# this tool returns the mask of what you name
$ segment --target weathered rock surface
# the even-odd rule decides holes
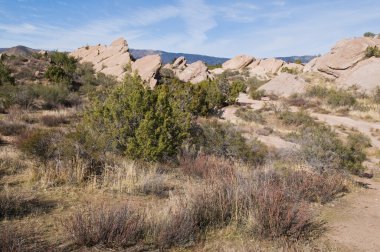
[[[190,82],[194,84],[201,82],[208,79],[212,79],[212,75],[210,74],[206,65],[201,61],[198,61],[191,64],[187,65],[185,69],[183,71],[176,73],[178,77],[181,81],[188,82]]]
[[[229,60],[222,64],[222,68],[225,70],[238,70],[242,69],[252,63],[255,59],[254,57],[246,55],[239,55]]]
[[[323,74],[324,76],[334,80],[342,87],[347,87],[355,85],[362,91],[370,94],[374,88],[380,85],[380,67],[379,60],[374,58],[368,59],[365,54],[366,49],[371,46],[372,47],[376,46],[380,48],[380,39],[377,38],[361,37],[360,38],[346,39],[339,42],[332,48],[330,52],[309,62],[304,68],[303,72],[318,72]]]
[[[360,62],[355,66],[349,70],[343,76],[336,81],[341,86],[345,87],[354,85],[358,87],[362,91],[370,95],[374,89],[378,86],[380,86],[380,58],[376,58],[372,57],[372,58]]]
[[[305,90],[307,83],[301,78],[299,76],[287,73],[280,73],[280,74],[259,88],[258,90],[264,90],[266,94],[273,94],[279,96],[288,97],[295,93],[301,93],[305,92]]]
[[[111,43],[109,46],[105,45],[85,46],[73,51],[70,55],[76,58],[80,58],[80,62],[89,62],[93,64],[96,72],[100,72],[111,75],[115,76],[119,79],[123,78],[126,71],[125,67],[131,63],[131,58],[129,52],[128,44],[126,40],[122,38],[119,38]]]
[[[162,64],[161,57],[158,55],[148,55],[133,62],[132,67],[132,72],[137,72],[145,83],[148,84],[150,88],[154,88],[157,83],[156,76]]]
[[[318,71],[323,73],[327,76],[334,79],[342,76],[345,74],[345,70],[352,68],[361,61],[365,59],[365,50],[370,46],[380,46],[380,39],[364,37],[359,37],[361,38],[346,39],[339,42],[332,48],[330,52],[309,62],[305,67],[304,72],[313,71]]]

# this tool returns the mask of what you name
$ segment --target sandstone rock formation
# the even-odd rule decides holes
[[[346,39],[339,42],[332,48],[330,52],[320,57],[314,59],[307,64],[304,71],[318,71],[323,73],[327,76],[334,79],[340,77],[344,72],[344,71],[353,67],[359,62],[365,59],[365,50],[370,46],[380,46],[380,40],[375,38],[363,37],[360,38]]]
[[[259,88],[258,90],[264,90],[266,94],[273,94],[279,96],[288,97],[295,93],[301,93],[305,92],[305,90],[307,83],[301,78],[299,76],[287,73],[280,73],[280,74]]]
[[[140,76],[143,81],[148,84],[150,88],[154,88],[157,82],[156,77],[157,74],[162,64],[160,55],[149,55],[139,59],[132,63],[132,72],[137,72]]]
[[[238,70],[242,69],[252,63],[255,59],[254,57],[246,55],[239,55],[229,60],[222,64],[222,68],[225,70]]]
[[[337,81],[338,85],[344,87],[351,86],[355,85],[362,91],[370,95],[376,87],[380,85],[380,58],[375,58],[374,57],[360,62],[341,77]]]
[[[207,67],[202,61],[198,61],[188,65],[186,59],[182,56],[174,60],[173,64],[168,64],[163,67],[172,70],[176,77],[182,81],[186,82],[190,82],[194,84],[196,84],[205,80],[209,79],[213,79],[213,76],[209,71]]]
[[[346,39],[339,42],[332,48],[330,52],[309,62],[305,67],[303,71],[306,72],[318,72],[331,79],[334,80],[343,87],[348,87],[356,84],[360,90],[368,93],[380,83],[379,73],[380,71],[378,59],[366,58],[365,52],[368,47],[374,47],[375,46],[380,47],[380,39],[377,38],[361,37],[360,38]]]
[[[198,61],[193,63],[186,66],[183,71],[179,72],[177,75],[180,80],[186,82],[190,82],[194,84],[201,82],[208,79],[212,79],[212,75],[208,72],[208,68],[202,61]]]
[[[80,62],[89,62],[93,64],[96,72],[100,72],[111,75],[115,76],[119,79],[122,79],[126,71],[126,66],[131,63],[131,59],[127,42],[124,38],[119,38],[111,43],[109,46],[105,45],[88,46],[82,47],[72,52],[70,55],[76,58],[80,58]]]
[[[285,63],[284,61],[278,59],[272,58],[268,59],[265,59],[254,61],[249,65],[247,67],[249,70],[250,76],[254,76],[258,78],[263,80],[267,80],[270,79],[270,76],[278,72],[280,69]]]

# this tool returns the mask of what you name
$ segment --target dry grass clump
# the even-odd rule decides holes
[[[25,124],[18,122],[10,122],[0,121],[0,134],[4,135],[5,136],[16,136],[22,134],[27,128]]]
[[[0,228],[0,251],[5,252],[15,252],[38,251],[28,248],[32,234],[31,235],[30,230],[21,230],[12,225],[7,224],[3,224]]]
[[[180,162],[180,171],[190,177],[182,190],[175,191],[165,200],[165,204],[156,203],[151,206],[146,207],[144,211],[134,208],[130,205],[118,206],[91,206],[83,210],[79,210],[67,219],[62,222],[66,230],[77,246],[103,246],[111,248],[129,247],[138,244],[152,248],[165,249],[180,246],[191,246],[195,244],[210,230],[233,224],[239,227],[237,231],[257,238],[272,239],[283,238],[294,241],[316,237],[323,231],[324,223],[316,219],[310,207],[311,202],[325,203],[347,190],[345,176],[338,174],[320,174],[308,171],[295,171],[290,168],[282,171],[276,171],[270,167],[265,171],[252,172],[237,166],[231,162],[214,156],[200,156],[194,159],[184,157]],[[146,193],[161,192],[161,187],[147,186]]]
[[[43,115],[40,119],[42,123],[46,126],[51,127],[56,127],[62,124],[68,124],[69,122],[68,118],[62,115]]]
[[[35,213],[47,212],[54,207],[54,202],[42,201],[36,196],[23,193],[19,192],[9,191],[4,191],[0,193],[0,219],[6,219],[19,218]]]
[[[100,245],[111,248],[124,248],[134,245],[143,237],[144,231],[144,215],[132,208],[132,206],[126,204],[121,206],[106,207],[105,205],[97,206],[90,206],[76,212],[67,219],[63,220],[62,224],[64,228],[69,235],[75,245],[89,247],[97,245]]]

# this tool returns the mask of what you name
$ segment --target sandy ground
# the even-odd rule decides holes
[[[328,207],[324,214],[329,228],[326,237],[343,251],[380,251],[380,184],[379,180],[360,180],[368,185],[368,189],[365,189],[349,194],[331,206]]]

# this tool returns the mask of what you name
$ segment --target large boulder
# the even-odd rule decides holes
[[[278,72],[285,63],[284,61],[278,59],[272,58],[268,58],[270,59],[263,59],[254,61],[250,64],[247,67],[248,70],[251,77],[255,77],[262,80],[266,80],[270,79],[270,77]]]
[[[227,61],[222,64],[222,68],[225,70],[238,70],[242,69],[252,63],[255,59],[254,57],[246,55],[239,55]]]
[[[304,93],[306,88],[307,83],[301,78],[299,76],[287,73],[280,73],[280,74],[259,88],[258,90],[264,90],[266,94],[273,94],[278,96],[287,97],[288,97],[295,93]]]
[[[126,71],[126,66],[131,63],[131,58],[129,52],[128,44],[126,40],[122,38],[119,38],[111,43],[109,46],[105,45],[85,46],[73,51],[70,55],[80,60],[80,62],[89,62],[93,64],[96,72],[100,72],[111,75],[115,76],[119,79],[123,78]]]
[[[137,73],[145,83],[149,85],[149,87],[153,89],[157,83],[156,77],[159,70],[162,64],[161,57],[158,55],[148,55],[133,62],[132,67],[132,71]]]
[[[346,74],[346,70],[353,68],[358,63],[366,58],[365,53],[366,49],[370,46],[380,46],[380,39],[375,38],[363,37],[359,37],[361,38],[346,39],[339,42],[332,48],[330,52],[309,62],[305,67],[304,72],[314,71],[315,72],[321,72],[327,77],[334,79],[338,78]]]
[[[345,87],[355,85],[361,91],[365,93],[370,95],[376,87],[380,86],[380,58],[371,57],[371,58],[360,62],[351,69],[340,78],[336,81],[340,86]]]
[[[212,79],[212,75],[210,74],[206,65],[201,61],[198,61],[191,64],[187,65],[185,69],[183,71],[176,73],[178,78],[182,81],[186,82],[190,82],[194,84],[201,82],[208,79]]]

